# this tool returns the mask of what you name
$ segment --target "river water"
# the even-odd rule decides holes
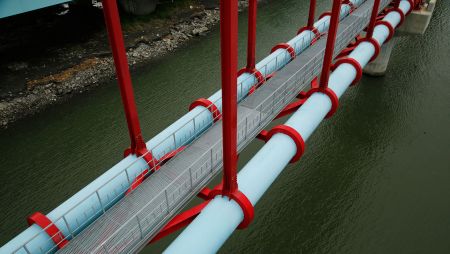
[[[325,121],[308,141],[307,151],[301,161],[287,167],[256,207],[255,220],[247,230],[236,231],[221,250],[224,253],[450,253],[450,23],[448,2],[439,1],[429,28],[424,36],[399,37],[386,76],[378,78],[364,77],[357,87],[353,87],[341,98],[339,110],[333,118]],[[8,129],[0,131],[0,246],[26,228],[26,217],[37,210],[47,213],[117,162],[129,142],[118,87],[114,81],[17,123]],[[198,97],[207,97],[220,87],[219,44],[219,32],[217,27],[207,36],[196,39],[181,49],[134,71],[133,78],[144,137],[149,139],[186,112],[189,104]],[[286,41],[294,36],[298,27],[306,22],[308,1],[270,0],[260,6],[258,16],[258,44],[257,55],[261,60],[276,43]],[[242,67],[245,59],[246,12],[240,16],[240,62]],[[241,155],[239,163],[241,168],[263,144],[255,140]],[[145,249],[145,253],[161,252],[176,235],[172,235]],[[329,1],[320,1],[318,11],[329,9]]]

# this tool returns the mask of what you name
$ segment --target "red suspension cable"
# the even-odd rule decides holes
[[[238,28],[238,5],[237,0],[220,0],[220,25],[221,47],[221,71],[223,103],[222,107],[223,121],[223,195],[229,196],[238,189],[237,182],[237,92],[236,88],[237,76],[237,64]]]
[[[333,0],[332,12],[330,19],[330,27],[328,32],[326,48],[324,58],[322,70],[319,87],[323,89],[328,88],[328,81],[330,73],[331,64],[332,64],[334,48],[335,44],[338,26],[339,21],[339,17],[341,5],[341,0]]]
[[[309,29],[313,29],[315,17],[315,14],[316,0],[310,0],[309,13],[307,26]]]
[[[256,54],[256,32],[257,10],[257,0],[249,0],[248,26],[248,31],[247,52],[247,70],[252,70],[255,68]]]
[[[123,38],[123,37],[116,0],[103,0],[103,10],[110,43],[115,65],[117,78],[119,85],[126,118],[127,120],[128,129],[131,141],[131,146],[129,152],[139,155],[149,154],[148,153],[147,149],[142,137],[141,131],[132,85]]]

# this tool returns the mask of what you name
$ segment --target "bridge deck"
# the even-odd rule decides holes
[[[58,253],[126,253],[138,251],[175,215],[215,176],[221,171],[222,163],[222,123],[219,121],[204,134],[145,181],[134,191],[121,200],[76,237]],[[321,39],[278,72],[273,78],[268,81],[253,94],[238,105],[238,150],[242,151],[262,129],[266,127],[284,107],[294,99],[297,94],[310,84],[311,80],[320,73],[325,49],[326,40]],[[340,23],[336,42],[335,55],[347,46],[346,45],[366,27],[369,21],[373,0],[368,0]],[[386,6],[389,0],[384,0],[380,9]]]

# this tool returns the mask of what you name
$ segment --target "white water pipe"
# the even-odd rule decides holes
[[[229,197],[216,196],[203,210],[198,216],[172,243],[165,251],[164,254],[181,253],[216,253],[242,221],[244,217],[241,207],[233,200],[229,200]],[[296,153],[297,148],[293,140],[285,134],[275,134],[245,166],[238,174],[239,189],[244,193],[254,206],[291,160]],[[322,93],[314,93],[289,119],[286,124],[296,130],[306,141],[331,109],[332,103],[328,96]],[[329,88],[335,92],[338,97],[342,95],[356,77],[357,71],[351,64],[340,64],[329,78]],[[361,42],[348,57],[355,59],[363,67],[367,64],[375,52],[374,46],[367,42]],[[384,25],[377,25],[374,31],[373,38],[378,41],[381,46],[389,35],[389,29]],[[396,12],[390,12],[383,20],[389,22],[394,28],[400,23],[400,14]],[[399,8],[405,15],[411,7],[408,1],[402,0]]]
[[[130,186],[128,177],[138,175],[149,167],[143,158],[138,158],[134,155],[129,155],[52,211],[47,216],[69,240],[78,234],[91,223],[102,214],[103,210],[107,210],[119,200]],[[189,112],[146,143],[148,148],[157,160],[166,154],[190,142],[199,135],[213,123],[213,116],[205,107],[199,106]],[[48,235],[38,225],[34,224],[15,237],[0,249],[0,254],[18,251],[17,253],[44,253],[56,251],[56,246]],[[284,67],[292,58],[286,49],[278,49],[259,62],[256,67],[264,77]],[[310,46],[311,42],[315,35],[309,31],[304,31],[286,43],[293,47],[297,56]],[[258,82],[253,74],[244,73],[238,77],[238,102],[248,95],[250,88]],[[314,26],[322,33],[328,30],[330,17],[326,16],[315,22]],[[213,102],[221,111],[221,89],[207,99]],[[340,19],[346,18],[350,11],[350,5],[344,4],[341,7]],[[366,0],[351,0],[354,6],[359,6]],[[174,133],[175,139],[170,138]],[[22,247],[26,245],[26,249]]]

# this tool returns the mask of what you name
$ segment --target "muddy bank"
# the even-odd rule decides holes
[[[102,21],[98,19],[98,12],[93,23],[87,23],[86,26],[95,26],[81,42],[74,38],[75,42],[61,43],[65,46],[60,47],[60,42],[53,45],[43,45],[45,51],[41,52],[31,49],[28,57],[26,53],[20,56],[10,48],[0,48],[0,51],[9,52],[0,65],[0,75],[6,77],[0,83],[1,88],[0,95],[0,128],[7,128],[9,124],[21,118],[39,111],[51,105],[102,84],[115,77],[114,67]],[[171,9],[157,17],[151,17],[148,21],[143,18],[123,17],[124,35],[131,68],[136,65],[145,63],[179,47],[193,37],[204,35],[219,21],[219,12],[217,8],[206,8],[202,3],[195,1],[185,1],[179,6]],[[18,43],[14,41],[8,45],[18,45],[27,52],[29,46],[27,41]],[[247,6],[246,1],[239,1],[241,10]]]

